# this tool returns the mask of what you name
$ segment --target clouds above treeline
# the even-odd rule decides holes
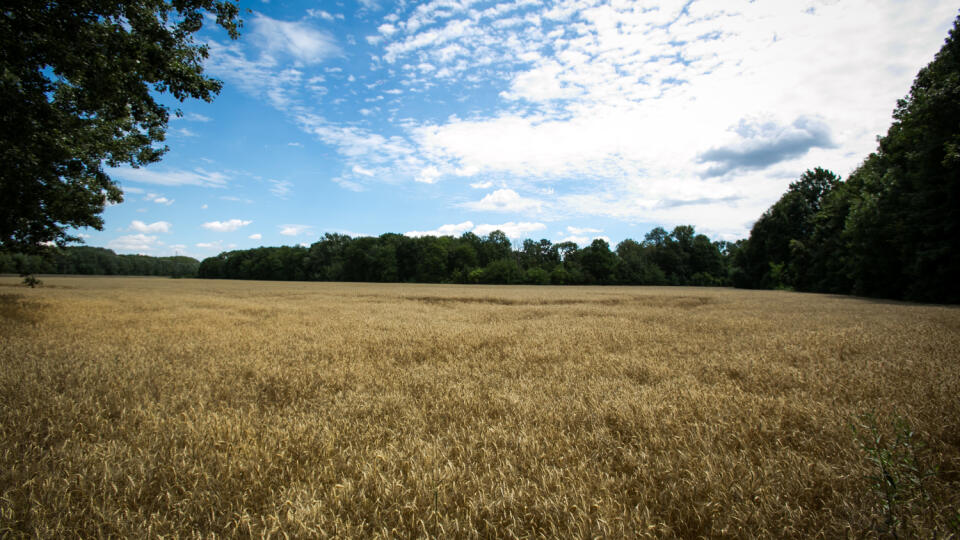
[[[291,128],[274,141],[268,128],[246,151],[263,152],[261,170],[235,171],[228,152],[214,161],[177,162],[172,152],[163,163],[148,168],[115,170],[131,201],[141,202],[139,225],[121,226],[125,245],[156,248],[160,235],[203,230],[211,237],[183,243],[209,251],[228,246],[227,234],[242,242],[309,241],[325,230],[404,231],[409,235],[505,232],[514,239],[529,236],[584,242],[599,237],[618,239],[658,226],[691,225],[717,239],[744,238],[755,219],[807,168],[822,166],[845,176],[876,146],[875,137],[889,127],[891,111],[919,69],[933,58],[958,10],[938,0],[784,0],[779,2],[684,0],[579,0],[482,2],[470,0],[436,0],[424,2],[368,2],[363,4],[265,3],[254,6],[240,41],[207,34],[208,72]],[[218,190],[218,199],[246,202],[241,220],[228,208],[185,224],[159,212],[200,208],[198,193]],[[209,144],[203,134],[222,120],[206,110],[184,114],[178,138],[197,148]],[[283,159],[279,148],[298,153],[303,174],[294,179],[275,172],[271,160]],[[389,214],[372,230],[365,203],[391,199],[401,201],[381,213]],[[326,218],[344,204],[356,205],[355,217]]]
[[[343,161],[342,173],[330,179],[348,190],[362,191],[393,182],[488,184],[494,178],[501,187],[476,201],[447,203],[474,211],[509,212],[528,218],[548,207],[558,216],[589,215],[671,223],[684,220],[671,211],[689,200],[711,231],[741,234],[789,180],[807,167],[822,165],[846,172],[871,149],[873,137],[886,126],[894,100],[905,92],[912,75],[935,49],[914,36],[943,29],[955,10],[938,2],[788,0],[783,2],[632,1],[484,2],[438,0],[391,9],[388,3],[362,12],[370,30],[364,37],[333,34],[343,15],[312,11],[295,21],[254,14],[251,43],[213,44],[211,69],[272,104],[317,141],[334,149]],[[414,113],[423,99],[462,101],[459,111],[444,117]],[[565,181],[565,187],[541,198],[529,198],[524,191]],[[470,107],[471,99],[482,96],[484,107]],[[351,108],[364,114],[335,113]],[[346,70],[338,59],[350,59]]]

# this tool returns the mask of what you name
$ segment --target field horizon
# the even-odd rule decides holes
[[[606,537],[752,537],[925,536],[960,535],[960,308],[808,293],[691,287],[440,285],[43,276],[42,288],[19,286],[19,278],[0,276],[0,536],[121,536]]]

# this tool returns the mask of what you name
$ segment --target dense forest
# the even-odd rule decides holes
[[[582,249],[572,242],[552,243],[548,240],[525,240],[515,248],[503,232],[497,230],[482,238],[469,232],[457,237],[411,237],[390,233],[375,237],[355,237],[329,233],[309,247],[265,247],[227,252],[204,260],[200,265],[198,275],[205,278],[389,282],[526,284],[627,284],[650,285],[729,285],[729,262],[736,251],[736,244],[712,241],[689,226],[677,226],[671,233],[659,227],[649,232],[642,242],[623,240],[613,251],[605,240],[597,239]]]
[[[807,171],[754,225],[748,240],[734,259],[733,281],[737,287],[778,288],[948,303],[960,303],[960,16],[935,59],[919,72],[907,97],[899,100],[893,114],[894,121],[886,135],[878,138],[878,147],[845,181],[823,168]]]
[[[37,254],[7,253],[0,251],[0,273],[37,274],[122,275],[192,277],[196,275],[200,263],[195,259],[183,256],[169,257],[157,257],[142,255],[118,255],[110,249],[86,246],[73,246],[62,248],[49,248]]]

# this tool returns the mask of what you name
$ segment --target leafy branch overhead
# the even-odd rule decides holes
[[[190,99],[213,100],[223,83],[204,74],[203,65],[208,49],[194,38],[210,16],[235,39],[241,26],[238,6],[233,0],[124,0],[112,2],[77,0],[38,2],[5,2],[0,14],[0,99],[0,188],[0,250],[32,251],[44,243],[64,244],[78,239],[67,234],[70,227],[103,228],[102,212],[106,204],[122,202],[122,192],[104,168],[127,164],[136,167],[158,161],[167,149],[162,145],[170,115],[169,108],[157,102],[158,93],[169,95],[181,102]]]

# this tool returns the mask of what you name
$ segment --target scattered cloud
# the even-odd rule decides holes
[[[272,59],[278,55],[286,55],[292,57],[298,62],[304,64],[315,64],[342,53],[334,37],[328,32],[316,28],[305,21],[282,21],[256,12],[252,20],[252,39],[259,44],[263,53]]]
[[[814,148],[835,148],[829,125],[817,117],[800,116],[791,125],[783,125],[771,120],[742,119],[731,131],[737,135],[736,140],[726,145],[713,148],[699,155],[699,162],[712,164],[703,174],[708,177],[720,176],[732,171],[741,170],[762,169],[784,161],[802,156]]]
[[[449,224],[443,225],[434,230],[422,231],[409,231],[404,234],[407,236],[413,237],[430,236],[438,237],[443,236],[458,236],[474,228],[474,223],[470,221],[466,221],[458,224]]]
[[[162,171],[143,168],[135,168],[125,167],[111,170],[111,174],[123,180],[134,182],[168,186],[177,186],[188,185],[204,187],[225,187],[229,178],[225,173],[207,171],[201,168],[197,168],[191,171],[181,170],[166,170]]]
[[[144,196],[144,200],[168,206],[172,205],[175,201],[164,196],[154,193],[148,193]]]
[[[129,226],[129,230],[144,233],[169,233],[172,228],[172,224],[165,221],[159,221],[149,224],[143,222],[138,220],[133,220]]]
[[[211,121],[211,118],[201,114],[197,113],[187,113],[183,118],[189,121],[206,123]]]
[[[281,235],[290,236],[297,236],[310,233],[312,229],[312,226],[299,224],[288,224],[279,226]]]
[[[303,131],[338,154],[340,171],[332,181],[353,192],[406,182],[434,183],[457,175],[474,189],[503,188],[461,206],[472,210],[518,212],[517,223],[533,223],[539,211],[550,210],[552,219],[595,218],[668,225],[689,222],[720,235],[744,235],[755,218],[806,168],[822,164],[844,175],[875,147],[875,135],[887,130],[891,105],[906,92],[917,68],[932,57],[956,11],[938,0],[919,0],[905,11],[901,2],[882,0],[819,1],[811,12],[809,1],[761,2],[734,0],[721,6],[702,1],[628,2],[561,1],[546,6],[524,0],[484,3],[439,0],[420,3],[394,2],[379,20],[369,21],[380,6],[371,2],[359,15],[377,28],[369,39],[326,31],[344,16],[313,8],[303,20],[285,21],[254,13],[251,40],[211,44],[210,71],[286,114]],[[175,171],[136,181],[221,187],[229,180]],[[369,72],[330,63],[344,54],[340,41],[350,44],[350,52],[369,53]],[[455,184],[436,189],[437,198],[454,197]],[[569,235],[589,238],[594,232]]]
[[[252,220],[231,219],[226,221],[215,221],[203,223],[202,227],[206,229],[218,232],[231,232],[248,225],[252,223]]]
[[[275,196],[282,199],[286,199],[291,192],[291,188],[294,187],[292,183],[288,181],[281,181],[272,179],[268,181],[271,183],[270,192]]]
[[[256,240],[260,240],[262,239],[262,235],[260,233],[256,233],[248,236],[249,239]]]
[[[501,224],[484,224],[476,226],[473,230],[474,233],[483,236],[488,234],[496,230],[501,230],[509,237],[513,239],[521,239],[529,237],[529,233],[546,229],[546,225],[538,222],[511,222]]]
[[[354,165],[352,169],[352,173],[356,174],[369,177],[373,177],[375,175],[374,171],[364,168],[358,165]]]
[[[153,251],[160,245],[156,236],[141,234],[127,235],[121,236],[112,240],[107,243],[107,247],[116,251],[135,252],[141,253]]]
[[[298,142],[290,142],[286,145],[293,147],[303,147],[303,144]]]
[[[542,210],[543,202],[537,200],[520,196],[517,192],[511,189],[499,189],[485,196],[480,200],[461,204],[461,206],[472,210],[479,211],[518,212],[518,213],[531,212],[538,212]]]
[[[441,175],[441,173],[436,166],[431,165],[420,170],[419,174],[416,176],[415,181],[423,183],[432,184],[436,182]]]
[[[567,226],[566,229],[570,234],[577,235],[582,235],[587,234],[598,233],[603,232],[602,229],[598,229],[586,227],[580,228],[579,227]]]

